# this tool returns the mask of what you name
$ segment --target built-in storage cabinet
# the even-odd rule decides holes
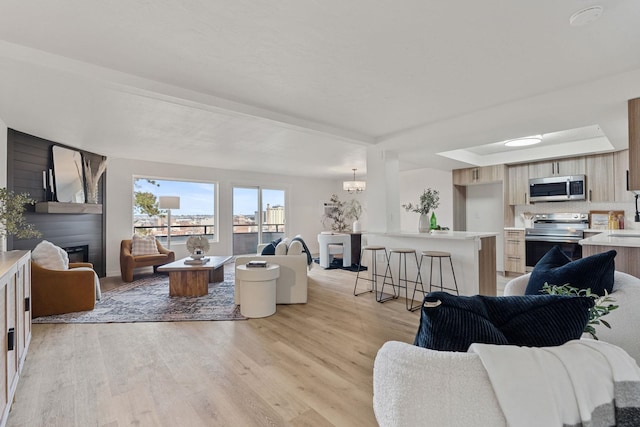
[[[529,178],[542,178],[554,176],[579,175],[585,174],[585,161],[584,157],[579,157],[575,158],[563,159],[548,161],[529,163]]]
[[[605,202],[612,201],[612,195],[614,195],[614,156],[611,152],[606,154],[590,155],[585,158],[586,164],[586,174],[587,200],[591,202]]]
[[[525,230],[504,229],[504,267],[505,273],[511,272],[523,274],[526,268],[525,249]]]
[[[614,167],[614,202],[634,202],[634,194],[628,190],[627,181],[627,174],[629,170],[629,150],[624,150],[613,153]]]
[[[521,205],[528,204],[528,192],[529,168],[528,164],[523,164],[519,165],[508,166],[508,179],[509,183],[508,188],[508,201],[509,205]]]
[[[504,178],[504,165],[494,165],[492,166],[478,167],[453,170],[453,184],[463,186],[476,184],[480,184],[498,182],[502,181]]]
[[[0,305],[5,308],[0,317],[0,379],[0,406],[2,417],[0,421],[0,426],[5,426],[21,370],[25,361],[27,349],[31,338],[31,308],[30,251],[8,251],[0,253]]]

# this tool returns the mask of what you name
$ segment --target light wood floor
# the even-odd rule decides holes
[[[356,297],[352,295],[355,273],[338,270],[323,270],[316,266],[309,275],[309,303],[301,305],[279,305],[276,314],[268,318],[240,321],[110,324],[86,325],[33,325],[33,337],[7,426],[310,426],[376,426],[372,406],[372,367],[377,350],[388,340],[412,342],[419,322],[419,312],[406,312],[402,298],[379,305],[369,293]]]

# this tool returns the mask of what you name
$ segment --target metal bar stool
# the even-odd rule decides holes
[[[360,260],[358,264],[357,276],[354,288],[354,296],[357,296],[361,294],[374,291],[378,302],[383,302],[395,297],[393,296],[383,300],[382,297],[382,293],[378,294],[378,277],[383,277],[382,282],[384,288],[384,283],[387,283],[387,276],[391,281],[392,286],[393,284],[393,278],[392,278],[389,260],[389,254],[384,246],[367,245],[361,249]],[[360,278],[359,274],[361,270],[361,265],[365,251],[370,251],[372,263],[370,263],[371,273],[371,278]],[[377,251],[383,251],[385,256],[386,263],[386,267],[384,275],[379,275],[377,268]],[[372,288],[358,293],[357,290],[358,281],[363,280],[371,282]]]
[[[424,257],[430,257],[430,265],[429,290],[431,292],[433,285],[432,281],[433,277],[433,261],[435,257],[439,260],[440,282],[440,290],[442,291],[447,290],[451,291],[455,291],[458,296],[459,294],[455,273],[450,253],[441,251],[422,251],[420,261],[420,267],[421,267]],[[442,262],[442,258],[448,258],[450,262],[455,288],[451,288],[443,287]]]
[[[415,300],[415,294],[419,283],[424,295],[424,290],[422,282],[419,263],[416,251],[410,248],[390,248],[390,260],[394,253],[398,253],[398,272],[397,281],[398,291],[396,295],[394,284],[394,292],[395,298],[399,297],[401,289],[405,288],[405,305],[407,310],[414,311],[421,308],[422,300],[416,305],[413,304]],[[407,274],[407,256],[413,253],[415,260],[417,269],[417,275],[415,280],[409,280]],[[409,283],[413,283],[413,293],[410,301],[408,297],[408,293]],[[404,277],[403,279],[402,271],[404,265]],[[384,282],[383,287],[381,294],[384,289]],[[402,284],[404,281],[404,287]]]

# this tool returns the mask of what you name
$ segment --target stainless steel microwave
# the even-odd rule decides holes
[[[557,176],[542,178],[529,179],[529,202],[563,201],[586,200],[586,194],[585,175],[573,175],[571,176]]]

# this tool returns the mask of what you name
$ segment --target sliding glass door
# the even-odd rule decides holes
[[[268,189],[257,186],[253,187],[233,187],[233,255],[256,253],[258,243],[267,243],[285,235],[285,205],[286,191],[278,189]]]

